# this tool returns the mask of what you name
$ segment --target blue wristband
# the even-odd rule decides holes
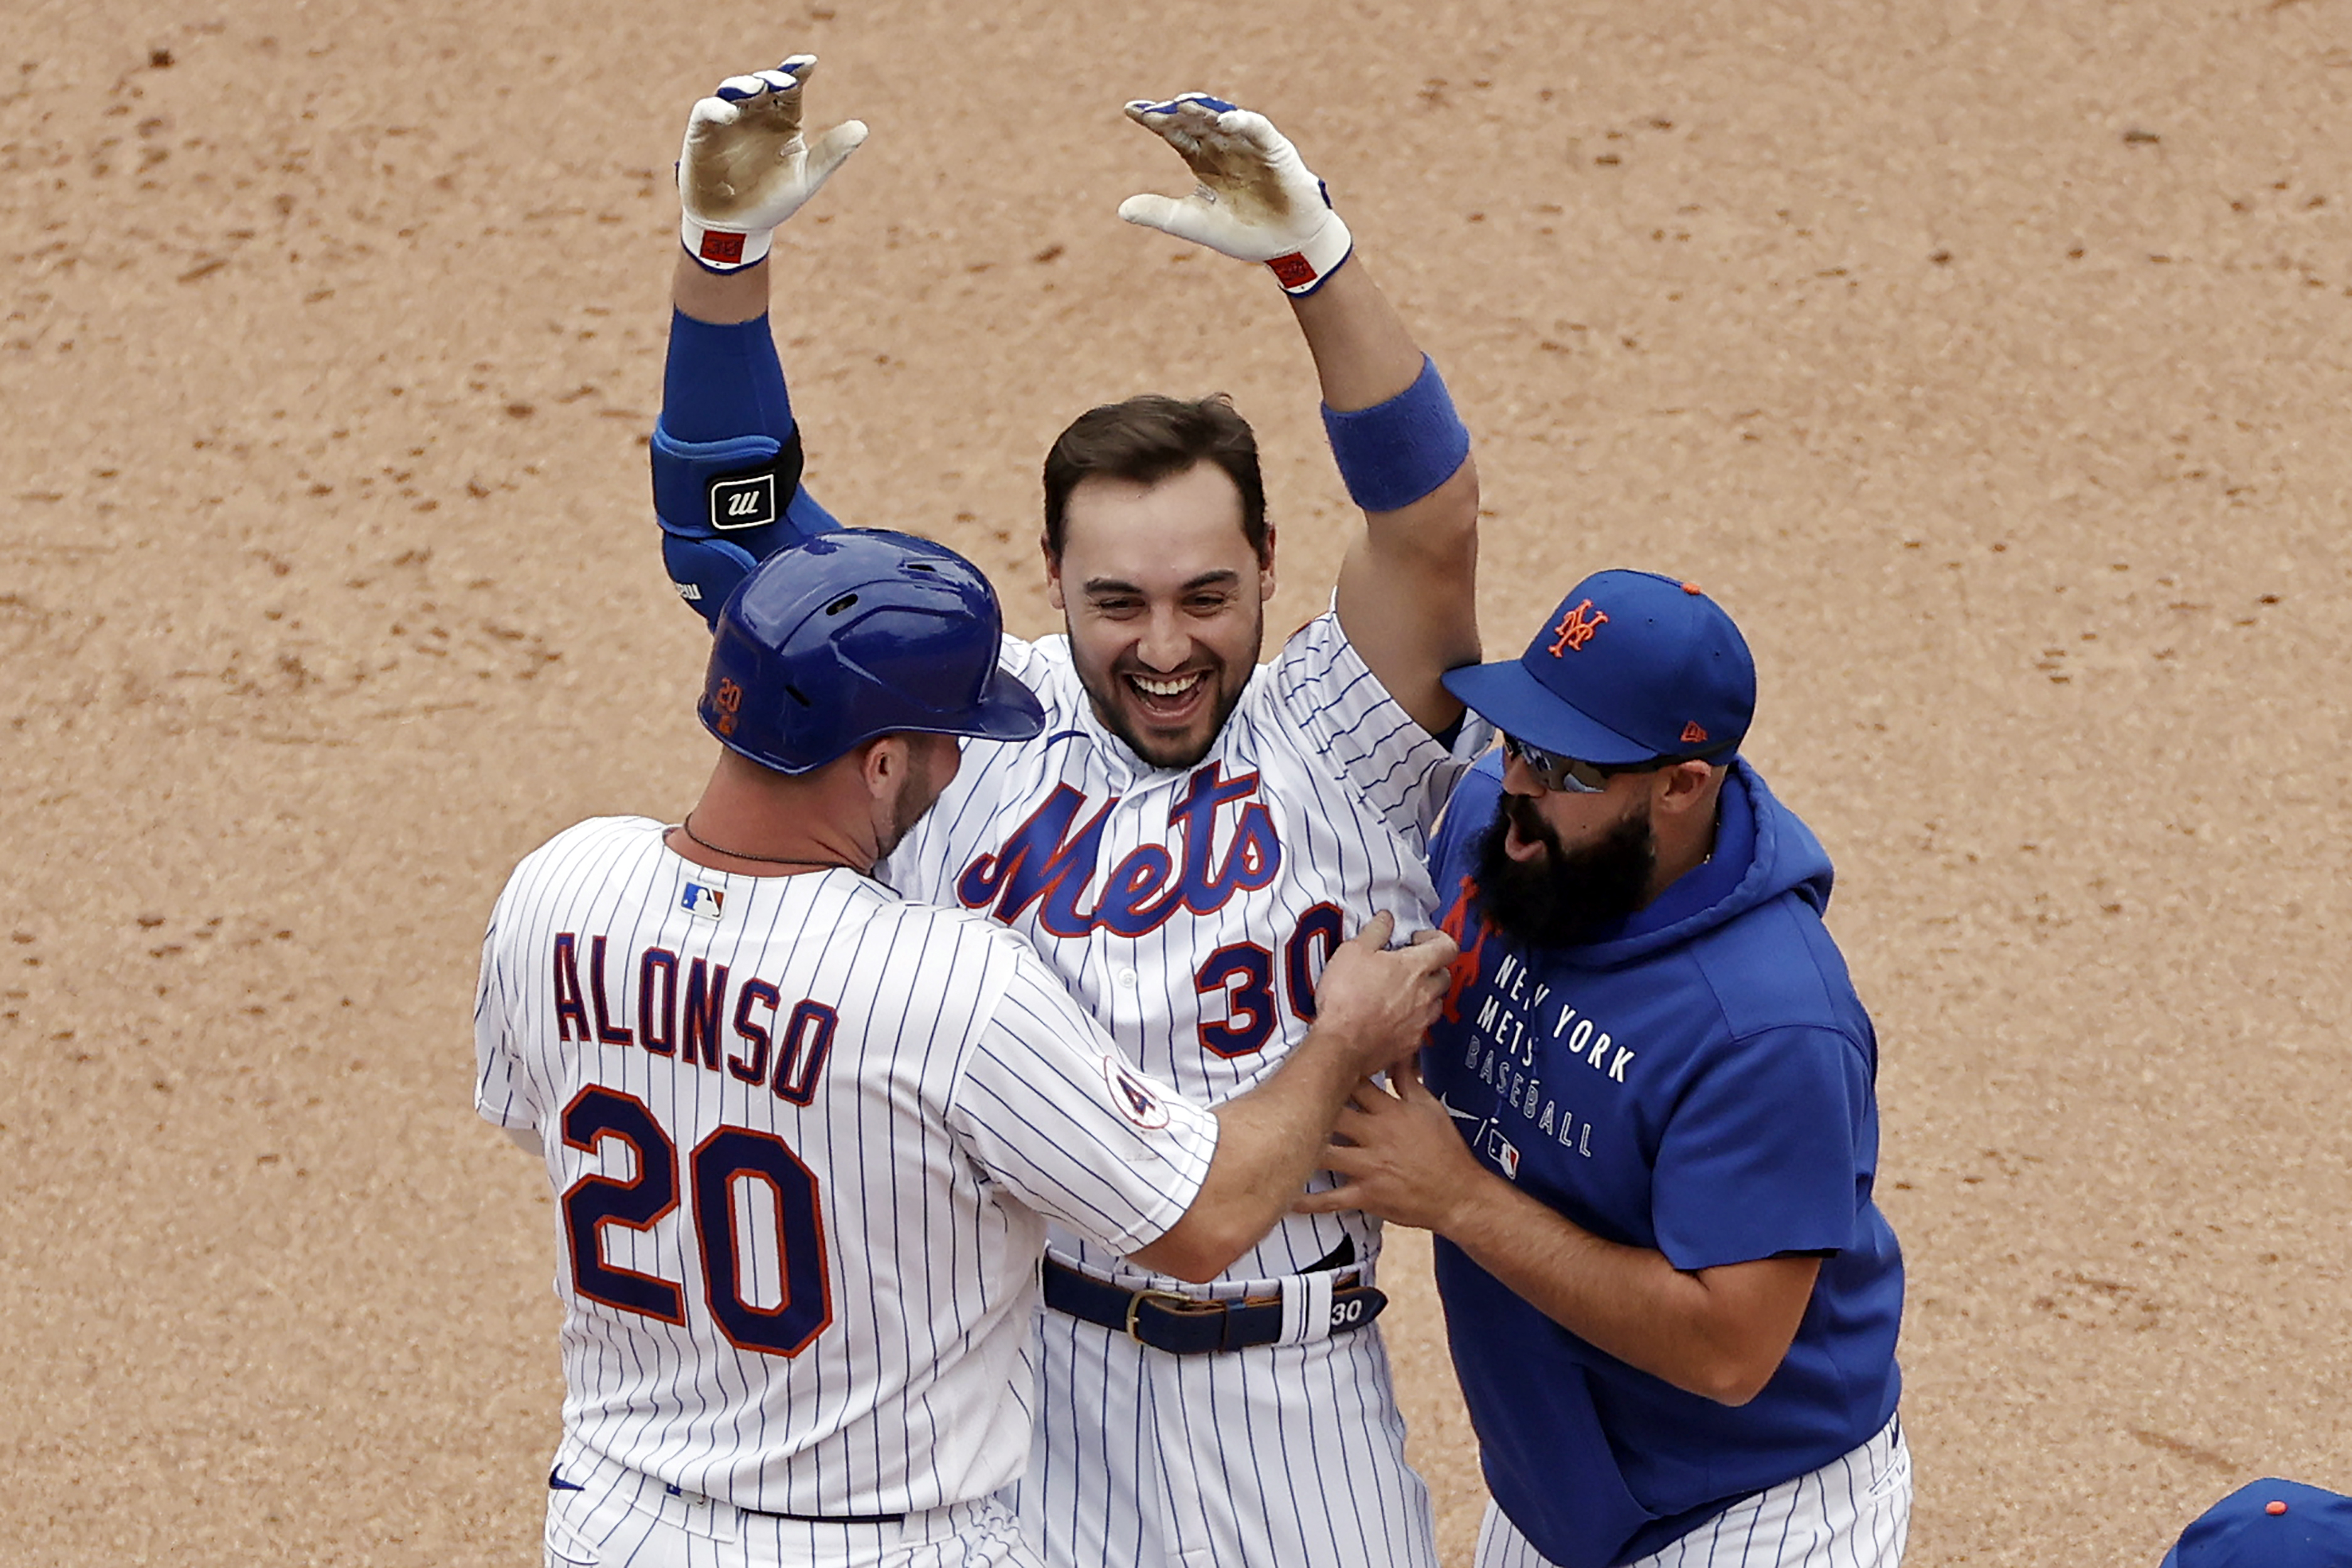
[[[1324,407],[1322,413],[1329,443],[1342,478],[1356,505],[1367,513],[1394,512],[1424,497],[1452,478],[1470,455],[1470,437],[1433,361],[1424,355],[1422,371],[1412,386],[1386,402],[1358,411],[1341,413]]]

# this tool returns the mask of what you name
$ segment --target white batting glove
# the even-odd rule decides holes
[[[1135,101],[1125,106],[1129,118],[1160,136],[1183,158],[1200,182],[1193,193],[1181,199],[1152,194],[1132,195],[1118,209],[1121,217],[1242,260],[1266,264],[1289,294],[1312,293],[1352,253],[1352,235],[1330,205],[1325,183],[1304,164],[1293,144],[1263,116],[1197,91],[1162,102]]]
[[[805,142],[802,133],[802,88],[816,68],[814,55],[795,55],[772,70],[729,78],[692,109],[677,165],[682,215],[681,238],[687,252],[709,271],[730,272],[753,265],[769,255],[774,229],[806,203],[867,136],[866,126],[851,119]]]

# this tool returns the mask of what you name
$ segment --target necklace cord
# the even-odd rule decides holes
[[[677,826],[691,841],[709,852],[733,859],[759,863],[830,869],[841,867],[843,862],[788,857],[775,857],[747,853],[724,848],[704,839],[692,829],[690,813]]]

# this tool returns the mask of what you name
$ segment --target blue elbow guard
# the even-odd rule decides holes
[[[677,442],[657,423],[650,441],[654,497],[661,528],[666,568],[677,592],[708,621],[713,621],[736,583],[764,557],[814,534],[837,528],[839,525],[799,486],[803,458],[796,431],[782,442],[760,434],[704,443]]]
[[[1421,374],[1411,386],[1388,401],[1362,410],[1343,413],[1322,409],[1328,437],[1344,483],[1356,505],[1369,514],[1396,511],[1433,493],[1458,471],[1470,454],[1470,438],[1433,362],[1425,355]]]
[[[759,556],[770,553],[758,531],[777,523],[800,478],[803,458],[796,430],[783,443],[766,435],[746,435],[711,442],[676,441],[658,422],[650,438],[653,492],[656,510],[666,529],[684,534],[731,537]]]
[[[665,569],[680,598],[712,625],[734,587],[758,564],[754,557],[740,546],[724,538],[691,538],[665,529],[661,538]]]

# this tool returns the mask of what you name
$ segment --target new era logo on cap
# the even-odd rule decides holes
[[[710,526],[717,530],[742,529],[773,523],[778,517],[776,476],[771,472],[713,481],[709,488]]]

